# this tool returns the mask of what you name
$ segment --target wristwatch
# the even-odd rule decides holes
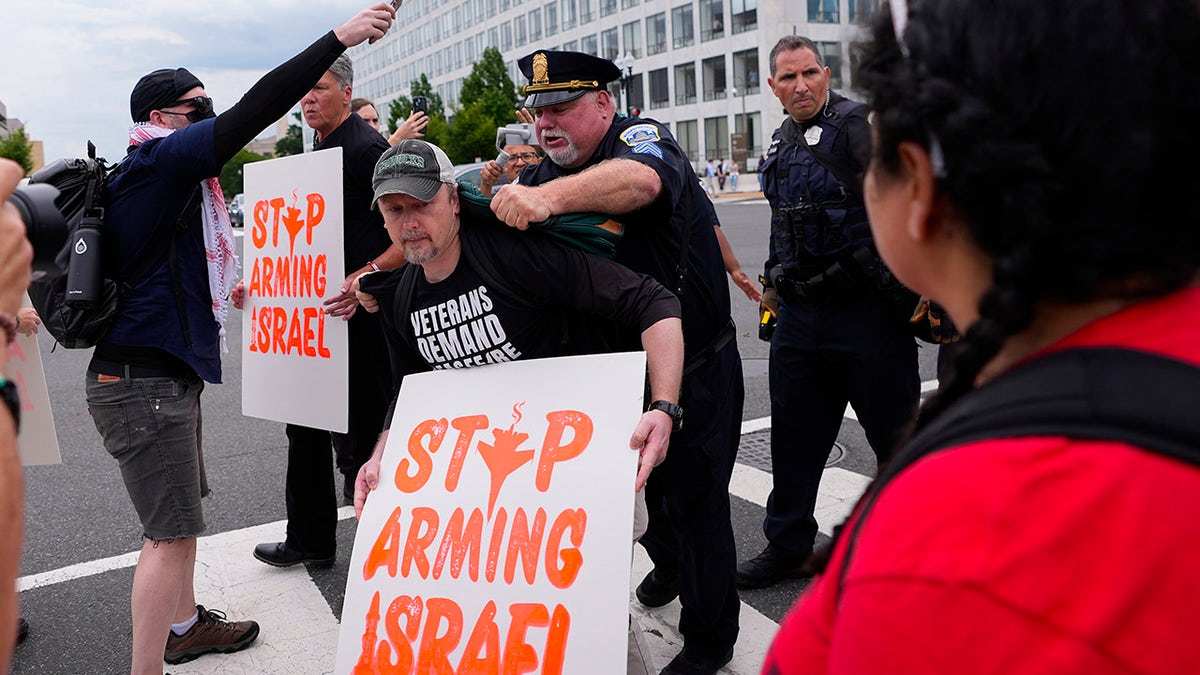
[[[14,424],[14,428],[19,430],[20,424],[20,420],[21,406],[17,388],[14,382],[0,375],[0,397],[8,408],[13,418]]]
[[[681,406],[664,400],[656,400],[649,404],[646,411],[653,410],[658,410],[666,413],[673,419],[673,430],[678,431],[682,428],[683,416],[683,410]]]

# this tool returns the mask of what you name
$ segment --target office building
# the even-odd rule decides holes
[[[355,61],[355,95],[374,99],[382,113],[394,97],[409,94],[410,83],[425,74],[451,114],[458,104],[462,82],[486,47],[498,47],[517,87],[525,83],[515,62],[536,49],[576,50],[609,58],[625,67],[629,94],[623,97],[621,82],[611,86],[621,112],[629,107],[668,125],[697,167],[705,160],[731,157],[731,133],[744,132],[749,167],[753,169],[772,132],[782,121],[785,113],[767,85],[770,50],[783,34],[802,34],[817,42],[832,72],[834,89],[842,91],[852,88],[853,42],[862,34],[860,25],[879,4],[878,0],[542,0],[408,0],[399,10],[396,27],[374,45],[362,45],[349,52]]]

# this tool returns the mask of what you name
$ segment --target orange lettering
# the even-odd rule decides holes
[[[327,286],[327,274],[328,264],[326,255],[322,254],[317,256],[314,266],[313,272],[314,280],[314,289],[318,297],[324,298]]]
[[[547,414],[548,426],[536,472],[535,485],[540,492],[548,492],[554,465],[574,458],[580,455],[587,446],[593,436],[593,423],[589,416],[579,411],[558,411]],[[573,431],[571,442],[563,445],[564,432],[568,427]]]
[[[536,670],[538,663],[537,653],[525,640],[526,631],[530,626],[539,627],[548,625],[548,614],[545,605],[529,603],[518,603],[510,606],[511,621],[509,625],[503,656],[503,675],[518,675]]]
[[[377,671],[374,662],[374,652],[378,634],[378,626],[380,615],[380,594],[377,590],[374,594],[366,616],[366,626],[361,641],[363,650],[353,670],[351,675],[375,675]]]
[[[313,242],[313,230],[321,221],[325,212],[325,201],[323,195],[317,193],[307,195],[307,212],[305,220],[306,224],[306,242],[310,247]]]
[[[570,624],[570,616],[566,608],[562,604],[557,604],[551,617],[546,646],[543,656],[543,664],[542,675],[561,675],[563,668]]]
[[[488,423],[487,415],[473,415],[454,419],[452,425],[459,433],[457,441],[451,457],[450,464],[446,474],[445,485],[447,491],[452,492],[456,489],[461,472],[462,465],[468,451],[475,432],[486,427]]]
[[[397,506],[387,520],[367,555],[363,571],[363,577],[364,581],[371,579],[381,566],[387,565],[388,576],[395,578],[397,573],[398,557],[400,549],[401,525],[401,508]]]
[[[286,340],[285,333],[287,329],[288,322],[286,310],[280,307],[274,307],[272,310],[274,321],[271,331],[272,353],[276,353],[283,352],[286,356]]]
[[[422,578],[428,578],[430,566],[426,550],[436,537],[438,528],[439,520],[436,510],[428,507],[416,507],[411,510],[411,522],[406,540],[401,567],[401,572],[404,577],[409,577],[413,562],[416,564],[418,573]]]
[[[262,286],[260,266],[261,260],[257,258],[253,262],[251,274],[251,280],[246,294],[250,297],[256,297],[264,295]]]
[[[504,572],[505,583],[512,584],[514,576],[517,556],[520,555],[527,583],[532,585],[535,579],[541,543],[547,517],[546,512],[540,506],[536,512],[532,532],[528,526],[527,518],[524,508],[518,507],[514,515]]]
[[[493,444],[479,442],[478,451],[490,471],[490,486],[488,506],[488,516],[492,514],[501,487],[510,474],[533,459],[534,450],[519,450],[518,446],[530,437],[527,433],[514,431],[510,426],[510,430],[493,429]]]
[[[417,669],[417,673],[428,674],[432,672],[438,675],[455,675],[448,656],[457,646],[463,631],[463,621],[462,610],[454,601],[443,598],[431,598],[425,603],[428,613],[421,639]],[[439,635],[443,618],[447,623],[446,631]]]
[[[552,525],[547,542],[545,561],[545,570],[550,583],[561,590],[572,585],[577,577],[584,558],[578,548],[582,544],[586,527],[587,514],[583,509],[569,509],[561,512]],[[570,539],[575,548],[560,549],[563,534],[568,527],[571,531]],[[561,568],[558,564],[561,557]]]
[[[494,601],[489,601],[482,610],[465,647],[457,671],[457,675],[499,675],[499,629],[494,619],[497,609]]]
[[[319,310],[314,307],[305,307],[303,310],[304,317],[303,336],[302,344],[303,348],[303,355],[309,357],[317,357],[317,351],[311,344],[316,336],[311,326],[314,319],[319,321],[318,316]]]
[[[439,579],[449,553],[451,578],[456,579],[460,577],[464,560],[470,554],[469,577],[473,582],[478,580],[479,557],[481,548],[483,517],[481,510],[477,508],[473,509],[465,530],[463,526],[464,516],[462,507],[455,509],[448,523],[435,560],[432,574],[434,579]]]
[[[408,448],[412,463],[407,457],[400,460],[395,475],[395,484],[401,492],[412,493],[424,486],[429,479],[433,468],[431,454],[437,451],[445,437],[448,424],[446,418],[438,420],[426,420],[415,427],[409,437]],[[409,475],[408,470],[414,461],[417,469],[413,475]],[[421,442],[426,436],[429,440],[428,450]]]
[[[390,604],[385,616],[385,629],[390,643],[382,642],[378,645],[376,666],[381,674],[407,675],[411,673],[414,660],[412,644],[417,638],[423,611],[422,598],[403,595],[394,599]],[[400,627],[400,619],[403,615],[406,619],[406,628],[402,631]],[[396,661],[392,661],[393,644],[396,652]]]
[[[259,249],[263,248],[266,242],[266,220],[269,214],[269,206],[268,202],[264,200],[256,201],[253,211],[253,217],[254,225],[251,231],[252,240],[254,247]]]
[[[501,544],[507,519],[507,512],[502,506],[496,514],[489,546],[488,556],[485,571],[485,578],[489,583],[495,580],[498,569]]]
[[[323,311],[317,310],[318,314],[318,341],[317,352],[321,358],[331,358],[331,351],[324,343],[324,331],[326,316]]]
[[[290,355],[294,349],[298,355],[303,356],[302,333],[301,334],[302,325],[300,318],[300,311],[297,307],[292,310],[291,318],[289,323],[288,340],[285,353]]]

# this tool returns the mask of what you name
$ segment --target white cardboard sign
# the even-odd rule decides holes
[[[21,423],[18,440],[22,466],[61,464],[61,457],[42,360],[35,335],[29,336],[18,334],[16,340],[8,345],[7,377],[16,384],[21,403]]]
[[[348,432],[348,331],[343,319],[326,316],[322,302],[338,294],[344,278],[342,166],[341,148],[326,150],[245,165],[246,221],[244,243],[246,298],[243,314],[242,385],[242,410],[245,415],[340,432]]]
[[[357,531],[344,602],[336,672],[473,672],[608,675],[625,672],[636,453],[628,443],[642,410],[645,355],[639,352],[525,361],[408,376],[404,380],[382,463],[379,488],[371,494]]]

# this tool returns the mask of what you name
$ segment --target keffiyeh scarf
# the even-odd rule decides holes
[[[230,293],[236,283],[240,267],[233,239],[233,233],[220,184],[217,177],[201,180],[203,234],[213,315],[219,326],[221,353],[228,353],[225,324],[227,319]],[[129,140],[130,146],[139,146],[152,139],[166,137],[175,131],[146,123],[136,123],[130,129]]]

